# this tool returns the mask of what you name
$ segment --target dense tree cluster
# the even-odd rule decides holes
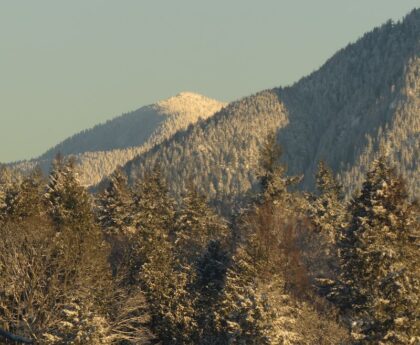
[[[408,195],[404,181],[384,156],[374,161],[360,192],[347,204],[342,189],[327,165],[320,161],[316,178],[318,189],[316,194],[300,193],[294,188],[302,177],[288,177],[279,159],[280,150],[274,135],[269,134],[260,151],[258,179],[259,187],[246,205],[234,212],[229,221],[225,220],[207,204],[206,199],[194,186],[193,179],[186,182],[186,191],[181,198],[174,199],[157,164],[131,187],[122,169],[117,169],[103,190],[94,198],[79,184],[73,161],[57,158],[47,179],[37,170],[25,177],[16,177],[5,168],[0,171],[0,334],[36,344],[221,344],[320,344],[415,344],[419,342],[420,278],[418,253],[420,229],[420,208]]]

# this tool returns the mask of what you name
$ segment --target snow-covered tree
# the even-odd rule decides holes
[[[96,214],[98,222],[102,229],[105,238],[111,246],[110,261],[115,276],[120,269],[127,270],[126,263],[130,245],[131,237],[134,236],[135,230],[133,223],[132,205],[133,201],[131,191],[127,184],[127,178],[122,170],[119,167],[109,178],[109,183],[105,190],[96,198]]]
[[[190,266],[184,265],[180,265],[174,254],[172,244],[166,240],[162,240],[160,244],[156,246],[154,251],[148,256],[148,262],[143,265],[141,278],[142,282],[145,286],[146,294],[149,300],[152,319],[153,330],[165,345],[180,345],[185,344],[191,345],[195,344],[193,335],[196,331],[196,323],[194,319],[193,299],[188,287],[192,284],[193,278],[193,272]]]
[[[132,199],[131,192],[127,183],[127,178],[121,168],[119,168],[109,177],[109,184],[105,190],[100,194],[97,200],[97,208],[98,220],[105,233],[109,235],[121,235],[133,232],[131,211]]]
[[[419,320],[420,300],[418,240],[419,228],[419,215],[414,204],[410,202],[404,181],[396,173],[385,158],[381,157],[373,162],[371,169],[368,173],[361,192],[351,204],[351,224],[343,231],[340,243],[341,289],[336,293],[343,309],[350,312],[351,318],[352,334],[357,344],[415,344],[419,342]]]
[[[6,199],[6,209],[9,218],[16,220],[21,220],[39,216],[42,214],[43,210],[42,198],[45,186],[44,176],[39,168],[36,168],[26,176],[25,176],[19,184],[15,184],[15,188],[9,191],[10,197]]]
[[[127,265],[130,271],[131,282],[135,282],[140,279],[139,275],[144,264],[150,261],[151,255],[158,250],[159,246],[169,241],[169,237],[173,231],[175,220],[175,201],[169,196],[166,184],[161,177],[160,168],[156,166],[143,180],[138,180],[134,189],[133,202],[131,210],[132,214],[133,224],[136,230],[131,240],[130,252]]]
[[[266,201],[271,200],[279,200],[288,195],[288,188],[293,185],[299,182],[301,178],[299,177],[290,177],[286,176],[286,167],[280,163],[280,161],[282,150],[280,146],[277,142],[276,136],[274,132],[271,132],[267,137],[260,151],[259,166],[260,170],[259,175],[259,182],[261,186],[262,199]]]
[[[71,226],[74,231],[81,231],[90,227],[93,223],[92,202],[85,188],[80,185],[77,177],[77,173],[74,160],[63,160],[58,156],[53,165],[53,168],[49,176],[49,181],[47,186],[47,190],[45,194],[46,206],[50,217],[57,227],[64,226]]]
[[[220,308],[217,312],[216,319],[218,323],[217,329],[227,344],[253,344],[257,345],[272,344],[270,337],[272,330],[272,326],[273,316],[268,302],[258,290],[258,282],[256,269],[253,258],[248,252],[246,246],[240,246],[234,256],[232,266],[227,270],[225,284],[221,298],[220,304]]]
[[[309,221],[309,229],[306,243],[307,247],[307,251],[310,255],[306,261],[312,279],[323,294],[328,294],[334,284],[338,268],[337,265],[338,260],[336,243],[342,228],[345,226],[347,215],[346,205],[341,186],[335,178],[331,169],[324,162],[320,160],[316,177],[318,194],[308,194],[305,210]]]
[[[218,240],[226,244],[229,238],[229,229],[225,221],[208,205],[205,197],[199,194],[193,186],[190,186],[182,199],[182,206],[177,214],[174,238],[179,258],[183,261],[191,264],[197,260],[203,253],[210,240]]]
[[[192,295],[194,303],[194,314],[197,327],[193,335],[196,343],[204,345],[211,345],[225,344],[226,340],[223,332],[218,329],[219,313],[221,306],[221,301],[225,284],[226,275],[230,260],[229,255],[221,242],[217,240],[211,240],[208,245],[205,251],[196,263],[196,271],[195,280],[192,286]]]
[[[17,198],[19,187],[19,183],[12,175],[12,171],[6,167],[0,166],[0,221],[5,221],[9,219],[11,205],[15,204],[15,199]]]
[[[346,212],[343,192],[341,186],[335,178],[331,170],[324,161],[319,161],[318,170],[316,177],[317,187],[319,194],[312,200],[312,208],[310,218],[314,226],[316,231],[326,234],[332,243],[336,241],[340,228],[344,225]]]

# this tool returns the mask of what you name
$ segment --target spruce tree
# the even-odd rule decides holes
[[[109,235],[122,235],[133,232],[132,225],[132,218],[131,209],[132,199],[131,192],[128,186],[127,178],[124,172],[121,168],[117,168],[113,174],[109,177],[109,184],[105,190],[98,196],[97,205],[98,221],[105,233]]]
[[[319,194],[312,200],[312,208],[310,218],[317,232],[326,234],[331,242],[335,242],[340,229],[343,225],[345,220],[345,208],[344,197],[341,185],[336,180],[331,169],[323,161],[319,161],[318,170],[316,177],[316,183]]]
[[[15,220],[22,220],[34,217],[39,217],[43,212],[43,194],[45,186],[45,182],[43,174],[40,168],[35,168],[28,176],[24,177],[19,186],[16,186],[15,190],[11,192],[12,196],[7,202],[7,212],[9,217]]]
[[[74,280],[76,284],[80,284],[80,302],[86,299],[85,303],[92,303],[97,306],[106,303],[100,294],[105,294],[110,283],[110,268],[107,261],[108,249],[104,241],[99,227],[95,224],[91,200],[85,188],[80,185],[78,181],[74,163],[71,159],[66,161],[59,159],[55,162],[49,178],[45,197],[47,212],[57,232],[57,255],[61,258],[59,262],[64,280]],[[86,289],[82,286],[88,286],[96,290],[93,295],[90,289]]]
[[[307,261],[307,264],[310,268],[311,276],[316,280],[316,284],[323,294],[328,294],[333,287],[338,268],[337,265],[338,259],[337,247],[336,243],[340,234],[341,230],[345,225],[347,215],[345,203],[341,185],[336,180],[331,169],[327,166],[325,162],[320,161],[318,167],[318,171],[316,175],[316,182],[318,194],[308,196],[306,209],[310,225],[310,232],[308,232],[308,240],[306,243],[310,256]]]
[[[193,264],[203,253],[210,240],[218,240],[226,245],[229,235],[229,229],[225,221],[213,211],[207,202],[204,196],[198,193],[196,189],[190,185],[182,199],[182,206],[177,214],[174,238],[179,258],[186,263]]]
[[[12,175],[12,171],[6,167],[2,166],[0,168],[0,221],[4,222],[10,220],[11,206],[15,203],[19,190],[19,183]]]
[[[6,205],[5,198],[5,194],[4,190],[3,190],[0,185],[0,223],[4,221],[5,217],[5,213],[4,212]]]
[[[61,226],[71,226],[74,231],[82,231],[91,228],[93,223],[92,202],[85,188],[81,186],[78,180],[74,159],[64,160],[58,157],[53,164],[52,170],[49,176],[49,181],[47,186],[47,190],[45,194],[46,205],[50,218],[58,228]]]
[[[352,333],[356,344],[414,344],[420,341],[419,315],[420,305],[418,242],[419,217],[414,204],[410,201],[404,182],[383,156],[373,162],[371,169],[368,173],[361,192],[352,203],[350,224],[343,232],[339,245],[341,280],[342,286],[338,293],[342,308],[350,312],[352,320]]]
[[[110,261],[114,275],[119,274],[125,276],[128,272],[121,272],[120,269],[127,270],[125,263],[129,250],[131,238],[135,234],[135,229],[133,225],[133,215],[131,211],[132,203],[132,195],[127,183],[127,178],[120,167],[109,177],[109,184],[105,190],[98,196],[96,204],[97,206],[97,216],[98,222],[101,227],[105,237],[111,246]]]
[[[218,322],[217,328],[227,344],[253,344],[258,345],[271,344],[272,325],[273,317],[269,303],[265,299],[259,291],[258,286],[257,272],[253,257],[249,252],[248,246],[252,246],[252,240],[250,244],[240,246],[233,257],[232,265],[228,268],[222,296],[219,309],[216,318]]]
[[[230,260],[229,255],[221,242],[217,240],[213,240],[209,242],[206,250],[196,263],[196,271],[195,280],[192,287],[193,291],[192,296],[194,300],[194,313],[197,326],[193,336],[196,344],[206,345],[221,345],[226,343],[224,332],[218,329],[219,314],[225,283],[226,275]]]
[[[142,180],[137,181],[134,191],[132,209],[131,208],[133,222],[136,232],[132,239],[132,243],[128,266],[130,267],[130,279],[134,282],[139,279],[139,274],[143,265],[148,262],[153,252],[156,251],[160,244],[166,243],[173,232],[176,208],[175,201],[170,197],[167,186],[162,178],[158,165]]]
[[[286,168],[280,161],[282,150],[280,146],[277,142],[276,136],[274,132],[271,132],[267,137],[260,151],[260,161],[259,163],[260,171],[258,175],[261,188],[261,199],[266,201],[271,200],[276,203],[287,195],[288,188],[298,183],[302,179],[296,176],[292,177],[286,176]]]
[[[166,238],[161,238],[159,243],[156,243],[153,251],[149,254],[147,262],[144,263],[141,269],[141,282],[144,287],[150,306],[152,317],[152,323],[153,329],[165,345],[195,345],[193,334],[195,334],[197,326],[194,318],[193,299],[189,288],[194,280],[192,268],[186,265],[181,265],[174,254],[174,249],[172,243]]]

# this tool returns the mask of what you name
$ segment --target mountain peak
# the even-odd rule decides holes
[[[206,118],[210,116],[218,111],[226,105],[226,103],[218,101],[202,95],[195,93],[185,91],[187,92],[181,92],[174,96],[156,103],[155,107],[158,113],[168,115],[179,115],[194,114],[194,115],[202,118]]]
[[[188,91],[183,91],[174,96],[174,97],[179,98],[195,98],[206,97],[202,95],[194,92]]]

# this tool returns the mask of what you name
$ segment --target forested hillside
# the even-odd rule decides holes
[[[44,172],[48,172],[54,157],[59,153],[64,156],[74,156],[77,162],[81,184],[90,186],[100,182],[102,178],[112,173],[118,165],[123,165],[131,159],[172,136],[177,131],[185,129],[190,125],[202,119],[206,119],[224,106],[224,103],[194,93],[184,92],[173,97],[139,109],[130,113],[126,114],[72,136],[34,160],[21,162],[12,165],[20,171],[29,171],[37,165],[41,166]]]
[[[194,126],[184,133],[180,133],[150,151],[140,155],[126,165],[125,170],[131,179],[142,176],[147,168],[158,162],[175,192],[179,195],[185,188],[185,181],[190,179],[212,199],[222,199],[242,196],[254,186],[258,172],[257,154],[261,141],[270,130],[276,129],[278,139],[284,150],[284,160],[290,174],[304,174],[301,187],[311,190],[314,186],[314,171],[319,160],[325,160],[333,169],[343,183],[348,194],[361,186],[361,181],[371,161],[382,153],[387,154],[407,179],[411,195],[418,195],[420,191],[418,176],[420,172],[419,152],[420,144],[419,78],[420,60],[420,10],[415,10],[399,23],[389,22],[367,34],[357,41],[338,52],[317,71],[289,87],[268,90],[232,103],[211,118]]]

